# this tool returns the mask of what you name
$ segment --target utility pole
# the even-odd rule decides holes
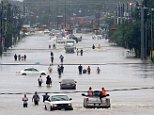
[[[48,23],[48,27],[49,25],[48,29],[51,29],[51,0],[49,0],[49,12]]]
[[[144,30],[145,32],[144,25],[144,5],[142,3],[141,10],[141,60],[144,60],[144,35],[145,37]]]
[[[3,52],[3,1],[1,1],[1,6],[0,19],[0,56]]]
[[[64,9],[65,7],[64,16],[64,26],[65,24],[64,28],[66,29],[66,25],[67,27],[66,22],[66,0],[65,1],[65,5]]]
[[[153,58],[153,51],[154,47],[153,42],[154,44],[153,35],[153,14],[154,8],[151,8],[151,20],[150,18],[151,26],[151,52],[150,50],[151,54],[150,52],[151,58],[151,60],[154,61]]]
[[[146,12],[147,6],[147,0],[143,0],[141,8],[141,60],[146,60],[147,58],[147,33],[146,35],[147,27],[147,19],[146,21],[147,15],[146,14],[147,10]]]

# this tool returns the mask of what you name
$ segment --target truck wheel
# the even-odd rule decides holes
[[[109,108],[111,104],[110,103],[110,99],[107,98],[106,100],[106,104],[107,108]]]
[[[83,106],[84,107],[86,108],[86,105],[84,103]]]
[[[50,111],[54,110],[53,109],[50,105]]]
[[[87,105],[85,101],[83,103],[83,107],[87,108]]]

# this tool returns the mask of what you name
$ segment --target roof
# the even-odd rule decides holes
[[[66,94],[54,93],[56,94],[52,94],[49,96],[54,96],[58,95],[56,96],[61,95],[65,95],[63,96],[67,95],[66,96],[68,95]]]

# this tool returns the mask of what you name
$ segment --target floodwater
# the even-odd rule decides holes
[[[77,44],[77,48],[83,48],[83,56],[77,55],[76,53],[72,54],[66,54],[63,48],[63,44],[56,44],[57,49],[52,50],[54,54],[54,60],[53,71],[51,75],[53,82],[52,87],[47,88],[45,83],[46,77],[43,77],[43,86],[38,88],[37,80],[39,76],[23,76],[19,74],[19,71],[29,67],[33,67],[39,70],[43,70],[47,71],[50,63],[50,53],[51,49],[48,48],[49,44],[55,43],[54,39],[49,39],[49,35],[41,33],[36,33],[35,35],[29,36],[21,40],[16,46],[4,53],[0,60],[0,114],[3,115],[40,115],[44,114],[48,115],[53,114],[58,115],[63,114],[72,115],[72,114],[76,115],[80,114],[81,115],[114,115],[112,114],[119,115],[152,115],[154,111],[154,67],[152,63],[148,61],[143,62],[139,59],[130,58],[126,58],[126,50],[120,47],[111,46],[108,42],[109,41],[104,39],[100,40],[93,40],[91,34],[82,34],[83,40]],[[89,109],[83,108],[83,97],[80,95],[87,90],[90,85],[94,90],[99,90],[104,86],[107,90],[110,95],[111,103],[111,109]],[[72,111],[45,111],[42,100],[42,96],[45,92],[49,92],[49,94],[56,93],[65,93],[69,95],[72,99],[74,110]],[[77,82],[77,90],[65,90],[61,91],[59,87],[59,81],[64,78],[74,78]],[[57,66],[60,62],[59,56],[62,54],[64,57],[64,72],[61,78],[58,77],[57,70]],[[78,74],[78,65],[83,64],[83,68],[91,67],[91,74],[89,75],[85,74],[81,75]],[[35,91],[39,93],[41,100],[39,106],[34,106],[31,100],[32,96]],[[26,54],[28,59],[25,61],[14,61],[14,53],[23,55]],[[29,99],[28,104],[28,108],[23,108],[21,99],[26,92]],[[102,73],[98,74],[96,72],[96,67],[100,67]],[[94,43],[96,47],[95,50],[91,48]],[[96,48],[100,43],[101,48]]]

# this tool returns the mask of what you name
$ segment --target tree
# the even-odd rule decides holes
[[[14,37],[15,42],[18,36],[18,39],[20,35],[19,35],[21,28],[22,23],[21,21],[19,8],[17,6],[13,5],[9,2],[6,0],[2,0],[1,3],[1,8],[0,15],[1,13],[0,17],[1,16],[0,20],[1,18],[1,38],[3,38],[2,42],[1,40],[0,43],[0,56],[3,52],[3,50],[7,50],[7,48],[11,47],[13,44],[12,45],[13,41],[12,41],[13,39],[12,38]]]
[[[140,9],[139,10],[137,6],[134,11],[132,17],[132,21],[128,22],[130,23],[125,22],[121,25],[117,25],[117,29],[116,31],[112,33],[111,40],[112,41],[116,42],[119,45],[125,48],[134,49],[135,49],[136,57],[140,57],[141,45],[140,47],[141,43],[141,33],[140,28],[141,24]],[[148,25],[147,28],[146,33],[147,31],[147,37],[148,41],[147,45],[148,55],[151,53],[149,53],[150,49],[151,41],[149,38],[150,38],[150,34],[149,34],[151,30],[150,26],[151,18],[148,18],[148,15],[146,15],[146,21]],[[148,11],[147,9],[147,14],[150,14],[149,9],[154,8],[154,2],[153,0],[149,0],[147,1],[147,5]],[[153,23],[154,22],[154,18],[152,18]]]

